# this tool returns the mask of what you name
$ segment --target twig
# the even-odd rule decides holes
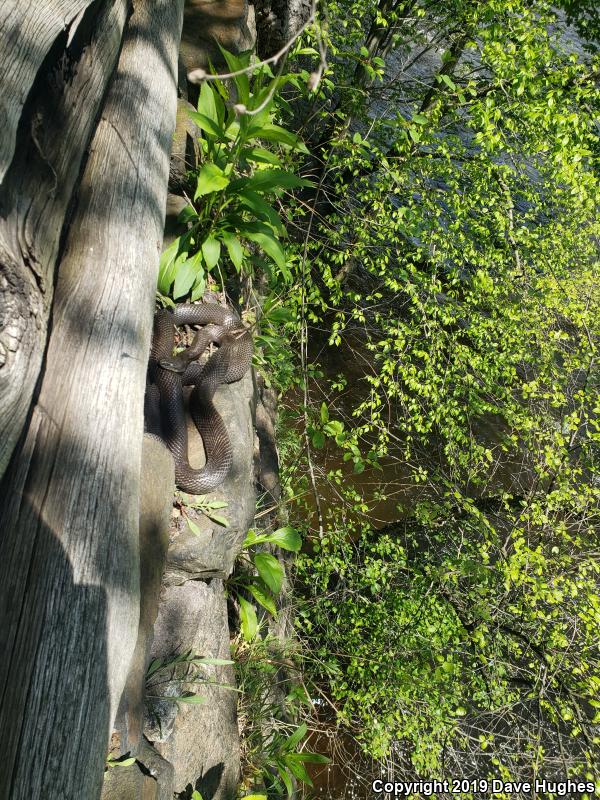
[[[310,16],[301,27],[280,50],[270,57],[241,69],[227,73],[208,74],[203,68],[198,68],[190,71],[187,76],[188,80],[194,84],[202,82],[204,80],[219,80],[233,78],[243,74],[248,74],[261,67],[272,63],[276,63],[280,58],[288,52],[292,45],[305,31],[314,21],[316,16],[316,0],[313,0]]]

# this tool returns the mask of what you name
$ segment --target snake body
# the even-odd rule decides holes
[[[252,355],[252,336],[232,310],[216,304],[179,304],[173,309],[161,309],[155,314],[153,342],[150,356],[146,411],[146,425],[149,432],[160,436],[173,455],[175,463],[175,482],[180,489],[193,494],[202,494],[211,491],[222,483],[230,470],[233,458],[233,451],[227,430],[213,403],[213,397],[219,385],[239,381],[250,367]],[[188,439],[184,405],[183,386],[194,386],[190,399],[190,413],[203,441],[207,462],[201,469],[193,470],[188,461]],[[181,325],[202,325],[189,348],[174,357],[175,327]],[[211,343],[218,344],[219,348],[202,367],[197,360]]]

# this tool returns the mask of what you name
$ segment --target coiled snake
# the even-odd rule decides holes
[[[171,309],[161,309],[155,314],[153,340],[149,363],[148,385],[146,395],[146,428],[149,433],[160,436],[173,455],[175,463],[175,480],[178,487],[192,494],[207,493],[221,484],[229,472],[233,458],[232,446],[225,426],[213,403],[213,396],[219,384],[239,381],[250,367],[252,355],[252,336],[233,311],[220,305],[207,303],[198,305],[184,304]],[[194,386],[189,405],[192,418],[202,438],[207,462],[201,469],[192,469],[188,459],[188,438],[184,407],[183,386]],[[191,346],[174,357],[175,325],[204,325],[196,334]],[[218,344],[219,348],[202,367],[197,361],[211,343]]]

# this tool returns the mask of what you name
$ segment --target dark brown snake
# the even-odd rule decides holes
[[[207,303],[196,305],[179,305],[172,309],[161,309],[155,314],[153,340],[149,363],[148,385],[146,395],[146,430],[163,440],[173,455],[175,463],[175,482],[180,489],[193,494],[202,494],[213,490],[222,483],[230,470],[233,458],[233,451],[227,430],[213,403],[213,397],[219,385],[240,380],[250,367],[253,347],[251,334],[232,310],[216,304]],[[207,462],[201,469],[193,470],[188,461],[188,439],[184,405],[183,386],[194,386],[189,403],[192,418],[202,438]],[[174,357],[175,327],[181,325],[204,325],[196,334],[190,347]],[[196,362],[211,343],[220,345],[218,349],[203,366]]]

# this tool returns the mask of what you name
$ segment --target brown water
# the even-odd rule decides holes
[[[371,788],[372,781],[381,775],[381,768],[365,756],[349,734],[335,728],[328,715],[320,715],[318,723],[320,730],[310,735],[307,744],[307,750],[327,755],[332,761],[326,765],[307,765],[314,787],[303,787],[303,793],[307,800],[364,800],[373,796]]]
[[[368,466],[360,473],[356,472],[352,461],[343,461],[344,451],[329,438],[322,449],[311,447],[315,488],[318,494],[322,514],[325,518],[329,510],[338,509],[346,502],[341,490],[354,490],[362,499],[366,507],[362,515],[364,520],[377,529],[403,518],[426,493],[424,488],[415,485],[411,478],[411,470],[404,461],[400,442],[390,446],[389,454],[381,460],[378,468]],[[323,379],[309,379],[309,404],[318,412],[323,402],[328,406],[330,419],[342,421],[347,429],[356,426],[358,421],[351,413],[368,395],[366,376],[376,374],[363,337],[357,332],[346,335],[339,346],[328,346],[326,332],[314,330],[311,334],[309,355],[312,363],[317,363],[323,372]],[[303,391],[295,390],[287,393],[282,404],[287,411],[291,423],[300,436],[304,429],[304,421],[298,411],[304,404]],[[317,506],[312,485],[305,499],[308,507],[310,529],[318,530]],[[342,374],[347,382],[345,390],[328,396],[326,387]],[[361,452],[366,453],[374,443],[366,438],[361,445]],[[339,473],[340,487],[332,473]]]

